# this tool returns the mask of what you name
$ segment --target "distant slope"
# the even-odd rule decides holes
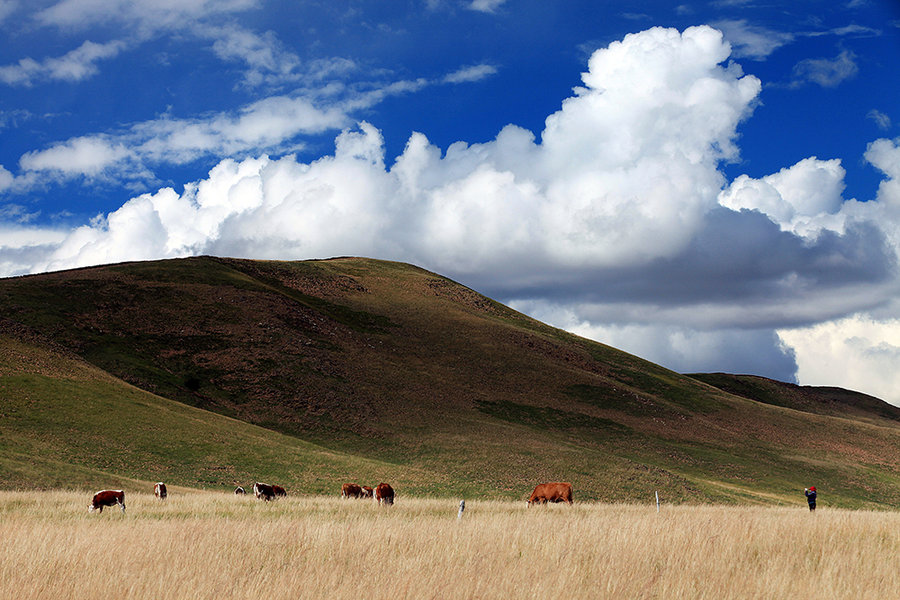
[[[611,348],[544,325],[448,279],[410,265],[357,258],[296,262],[250,261],[199,257],[181,260],[123,264],[0,280],[0,334],[8,343],[27,344],[36,353],[64,352],[146,392],[238,419],[221,421],[245,428],[247,422],[288,435],[260,434],[268,440],[304,440],[304,451],[331,453],[333,465],[357,465],[373,476],[381,471],[418,493],[457,495],[469,492],[511,498],[524,497],[535,482],[553,479],[572,480],[579,499],[646,500],[658,489],[666,501],[738,501],[802,503],[802,488],[813,483],[822,491],[822,502],[852,507],[900,504],[900,427],[877,402],[848,415],[810,411],[775,394],[769,402],[730,393]],[[355,469],[325,465],[324,459],[275,459],[276,451],[240,472],[264,471],[269,459],[290,484],[311,490],[325,488]],[[26,380],[3,377],[7,389],[24,397],[64,385],[59,376]],[[122,410],[108,396],[121,385],[111,378],[70,394],[90,402],[110,402],[110,415]],[[123,454],[109,471],[139,478],[148,467],[142,450]],[[180,485],[218,485],[225,480],[205,475],[197,457],[190,468],[177,471]],[[128,438],[97,417],[84,424],[99,444]],[[27,417],[16,430],[43,439],[46,420]],[[227,470],[240,455],[207,450],[207,461]],[[63,462],[82,456],[76,452],[55,455]],[[19,449],[20,456],[41,450],[33,445]],[[23,415],[41,408],[23,404]]]
[[[710,373],[706,374],[691,374],[690,376],[732,394],[760,402],[817,414],[862,419],[885,419],[900,423],[900,407],[893,406],[877,398],[861,393],[834,387],[801,386],[752,375],[736,375],[721,373]]]

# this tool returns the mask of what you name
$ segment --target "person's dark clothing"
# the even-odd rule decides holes
[[[817,493],[815,490],[811,490],[807,489],[805,492],[807,499],[810,511],[814,511],[816,507],[816,501]]]

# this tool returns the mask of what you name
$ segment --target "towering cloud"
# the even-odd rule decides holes
[[[759,180],[741,176],[728,185],[719,167],[738,157],[737,128],[751,113],[761,89],[760,81],[729,61],[730,48],[717,30],[705,26],[679,31],[657,28],[634,34],[595,52],[573,96],[548,118],[540,136],[511,124],[484,144],[455,143],[442,152],[421,133],[413,133],[401,155],[388,161],[379,129],[365,121],[337,136],[334,153],[306,163],[290,156],[221,161],[202,181],[133,198],[101,220],[69,232],[61,242],[49,234],[34,244],[0,249],[0,261],[9,273],[53,269],[105,262],[210,253],[259,258],[295,259],[353,254],[411,261],[449,275],[550,321],[606,340],[682,371],[702,368],[688,357],[719,357],[723,371],[741,363],[756,372],[787,379],[805,359],[776,328],[796,328],[866,310],[883,309],[897,290],[897,145],[884,139],[871,145],[866,157],[888,176],[875,202],[861,203],[842,199],[844,172],[838,161],[810,158]],[[220,126],[232,139],[240,139],[248,115]]]
[[[413,134],[403,154],[386,168],[380,132],[366,123],[337,137],[335,154],[304,165],[292,158],[222,161],[204,182],[189,185],[181,195],[169,189],[135,198],[97,224],[76,231],[39,269],[65,267],[121,257],[173,256],[214,250],[251,256],[315,256],[356,253],[418,260],[452,273],[484,274],[496,270],[521,274],[535,270],[541,278],[558,269],[640,265],[682,251],[703,224],[704,215],[715,205],[724,180],[716,165],[737,154],[733,141],[738,123],[748,115],[761,83],[733,66],[722,66],[730,52],[719,31],[699,26],[682,32],[658,28],[628,37],[592,55],[582,86],[547,121],[539,143],[529,131],[508,125],[493,141],[480,145],[453,144],[444,155],[421,134]],[[89,161],[99,167],[125,150],[85,138],[27,157],[27,163],[45,167]],[[186,151],[198,146],[197,136],[226,130],[217,125],[180,127],[169,134],[187,140]],[[118,248],[119,228],[139,228],[145,222],[146,242]],[[251,116],[227,123],[230,138],[244,140],[238,125],[257,138],[266,132],[247,123]],[[181,217],[190,219],[189,236]],[[147,140],[136,150],[147,154]]]

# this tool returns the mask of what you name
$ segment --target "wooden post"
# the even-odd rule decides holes
[[[462,516],[465,509],[465,501],[464,499],[460,501],[458,513],[457,519],[461,519]]]

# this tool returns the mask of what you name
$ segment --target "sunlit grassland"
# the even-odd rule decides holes
[[[812,515],[802,506],[787,508],[664,505],[658,514],[654,506],[581,503],[527,508],[524,503],[469,500],[462,519],[457,519],[457,501],[398,496],[395,507],[377,507],[370,501],[342,500],[336,497],[291,497],[270,504],[226,494],[174,489],[165,503],[143,494],[127,494],[125,515],[115,508],[88,514],[89,494],[78,492],[0,492],[0,598],[241,598],[717,598],[900,598],[900,513],[836,510],[825,506]]]

